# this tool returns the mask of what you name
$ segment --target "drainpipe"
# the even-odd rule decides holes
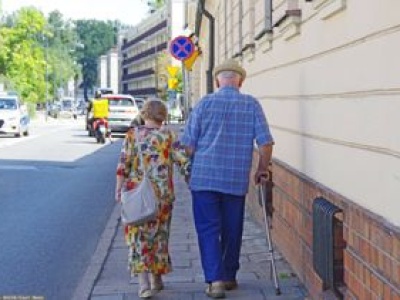
[[[239,3],[239,51],[242,51],[243,47],[243,20],[243,4],[242,0],[240,0]]]
[[[257,40],[261,39],[264,35],[268,33],[272,33],[272,27],[273,29],[272,22],[272,0],[264,0],[264,27],[262,31],[255,37],[255,40]]]
[[[205,0],[200,0],[198,4],[198,10],[200,11],[200,15],[198,15],[196,27],[196,35],[200,37],[201,17],[202,13],[209,21],[209,65],[208,69],[206,73],[207,77],[207,93],[212,93],[214,88],[213,79],[213,72],[215,61],[214,41],[215,31],[215,19],[211,13],[205,9]]]

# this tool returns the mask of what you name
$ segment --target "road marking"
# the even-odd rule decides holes
[[[30,166],[16,165],[2,165],[1,167],[0,165],[0,170],[38,170],[38,168],[34,166]]]

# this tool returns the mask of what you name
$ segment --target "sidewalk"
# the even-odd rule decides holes
[[[174,271],[164,277],[165,289],[151,299],[192,300],[210,299],[204,293],[205,286],[200,261],[196,235],[192,219],[191,204],[191,196],[186,184],[179,175],[175,178],[176,198],[171,229],[170,250]],[[75,294],[74,299],[79,300],[87,299],[94,300],[111,300],[140,299],[137,295],[137,278],[130,279],[127,263],[128,250],[123,239],[123,229],[119,220],[119,208],[117,204],[103,234],[95,254],[85,275]],[[305,299],[306,295],[305,291],[298,279],[276,249],[275,254],[277,267],[282,295],[276,297],[273,282],[270,277],[270,264],[267,260],[267,248],[264,230],[247,215],[245,221],[245,226],[241,260],[241,268],[238,274],[239,290],[226,292],[228,299],[242,300],[246,299],[257,300],[265,299],[298,300]]]

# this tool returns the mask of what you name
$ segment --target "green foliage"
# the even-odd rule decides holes
[[[149,12],[152,13],[154,12],[165,5],[166,1],[164,0],[141,0],[143,1],[147,1],[147,5],[149,6]]]
[[[55,99],[57,95],[57,88],[61,87],[64,88],[68,81],[76,77],[80,74],[80,69],[75,63],[77,59],[76,53],[82,46],[76,33],[74,26],[74,24],[69,21],[64,21],[62,14],[58,11],[54,11],[49,14],[47,27],[48,33],[46,36],[44,47],[47,51],[49,90]]]
[[[76,31],[80,41],[86,46],[78,52],[78,60],[82,67],[83,83],[85,90],[95,87],[97,80],[97,61],[100,56],[106,54],[108,50],[116,45],[117,39],[117,29],[120,25],[117,21],[113,22],[109,21],[107,22],[95,20],[79,20],[75,22],[76,27]]]
[[[0,49],[0,72],[6,76],[13,84],[16,90],[25,101],[35,103],[44,93],[44,85],[45,64],[43,50],[37,40],[37,37],[42,33],[46,23],[46,20],[41,12],[34,8],[23,8],[14,14],[9,20],[11,27],[3,26],[0,27],[0,38],[2,42]]]
[[[177,89],[176,89],[178,93],[183,93],[184,87],[184,83],[182,69],[180,69],[177,74],[176,78],[178,79],[178,85]]]
[[[62,14],[58,11],[51,12],[46,20],[42,12],[32,7],[26,7],[10,15],[4,17],[0,24],[0,78],[19,93],[24,101],[32,103],[38,103],[56,97],[58,88],[65,88],[68,82],[73,79],[78,79],[82,72],[84,90],[93,88],[97,81],[97,63],[98,57],[104,54],[111,48],[117,44],[117,30],[123,26],[118,21],[108,22],[93,20],[79,20],[75,22],[65,21]]]
[[[47,21],[43,14],[35,8],[28,7],[21,9],[13,14],[6,17],[4,23],[0,25],[0,72],[10,83],[8,85],[13,87],[20,95],[25,102],[34,103],[38,103],[46,101],[46,86],[48,86],[48,90],[54,97],[56,88],[64,85],[72,78],[79,74],[79,68],[75,65],[73,53],[71,53],[75,46],[77,41],[77,37],[74,29],[71,23],[64,22],[62,15],[58,12],[51,12]]]

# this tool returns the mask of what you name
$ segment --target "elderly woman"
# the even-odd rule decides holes
[[[144,118],[144,124],[128,132],[124,140],[119,162],[117,168],[116,201],[121,202],[121,189],[134,189],[143,178],[144,169],[146,170],[159,201],[159,208],[157,217],[155,221],[151,221],[139,226],[125,225],[125,240],[130,248],[129,255],[129,264],[132,276],[138,274],[139,280],[139,298],[150,298],[154,293],[163,289],[162,275],[168,273],[172,270],[168,247],[169,235],[173,204],[175,199],[173,181],[173,162],[180,167],[182,174],[187,175],[188,159],[179,148],[172,131],[162,126],[167,117],[167,109],[161,100],[153,99],[145,103],[140,115]],[[140,145],[142,152],[142,156],[138,155],[137,150]]]

